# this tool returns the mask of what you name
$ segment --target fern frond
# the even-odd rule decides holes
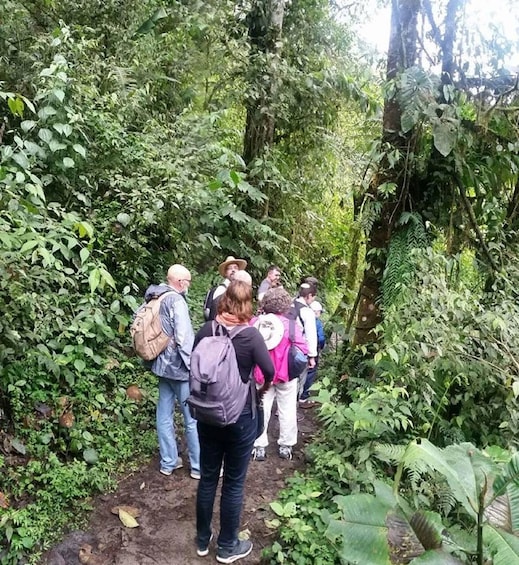
[[[451,490],[446,485],[437,485],[436,491],[436,495],[438,500],[437,504],[440,511],[443,516],[448,516],[456,506],[457,502]]]
[[[423,248],[428,245],[428,237],[422,219],[418,214],[404,213],[401,218],[399,227],[393,234],[391,238],[382,285],[382,304],[384,308],[397,304],[402,294],[402,290],[406,288],[410,282],[414,274],[415,270],[412,254],[413,250]]]
[[[393,464],[397,464],[401,461],[406,449],[406,445],[386,444],[374,444],[374,455],[379,459],[384,462]]]

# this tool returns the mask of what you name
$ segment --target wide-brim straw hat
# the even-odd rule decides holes
[[[247,265],[247,261],[243,259],[238,259],[232,256],[228,256],[225,261],[220,264],[218,268],[219,273],[224,277],[225,277],[225,272],[229,264],[236,264],[240,270],[245,270],[245,269]]]
[[[274,314],[264,314],[259,316],[253,326],[258,329],[264,340],[268,350],[272,350],[280,343],[284,333],[284,326],[282,321]]]

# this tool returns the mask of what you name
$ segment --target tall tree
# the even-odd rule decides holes
[[[506,238],[503,229],[514,217],[518,168],[516,147],[517,133],[516,119],[517,79],[509,76],[503,64],[512,44],[499,34],[491,38],[474,34],[477,42],[469,43],[460,18],[465,0],[448,0],[433,7],[429,1],[393,0],[383,128],[376,170],[366,195],[372,221],[367,240],[367,264],[359,294],[359,305],[354,343],[361,345],[375,340],[374,329],[381,319],[381,294],[395,281],[391,276],[391,262],[386,263],[392,237],[409,228],[400,227],[412,214],[418,226],[428,219],[440,233],[444,232],[450,249],[456,251],[468,246],[473,248],[483,271],[489,275],[489,290],[503,264],[504,251],[514,238]],[[426,68],[437,68],[441,76],[436,76]]]
[[[373,330],[380,320],[379,299],[387,249],[394,224],[404,204],[409,185],[410,179],[405,168],[394,168],[387,156],[391,153],[398,152],[404,155],[410,151],[413,140],[413,132],[401,133],[402,109],[395,94],[385,101],[383,117],[382,145],[388,148],[383,158],[378,173],[374,176],[369,189],[369,197],[375,201],[381,202],[381,208],[377,218],[373,224],[368,237],[366,250],[367,264],[359,293],[357,322],[354,343],[363,344],[373,341]],[[386,73],[387,80],[395,82],[400,72],[417,64],[418,48],[417,20],[420,8],[420,2],[413,0],[392,0],[391,26]],[[379,188],[393,183],[395,190],[390,198],[384,198]]]
[[[285,0],[254,0],[248,19],[248,30],[251,47],[250,59],[253,78],[250,85],[247,103],[247,114],[243,153],[244,161],[248,164],[263,153],[266,147],[271,146],[274,140],[275,116],[273,105],[279,79],[279,64],[282,45],[281,41],[285,4]]]

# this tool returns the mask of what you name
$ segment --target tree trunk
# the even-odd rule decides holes
[[[262,155],[266,148],[273,145],[275,125],[275,116],[273,108],[273,101],[276,95],[278,78],[277,73],[281,47],[280,42],[284,14],[285,0],[255,0],[249,16],[249,36],[251,44],[251,53],[250,58],[254,76],[250,89],[253,93],[247,102],[247,112],[243,154],[244,162],[248,164],[258,157]]]
[[[368,194],[373,200],[382,202],[382,209],[369,234],[366,247],[366,258],[367,264],[361,285],[355,333],[353,341],[354,345],[372,343],[376,338],[374,329],[381,320],[381,312],[378,304],[381,291],[382,279],[386,261],[386,254],[393,226],[406,199],[409,183],[405,170],[392,168],[387,162],[383,162],[379,173],[374,177]],[[416,63],[417,53],[417,18],[421,3],[417,0],[392,0],[391,29],[387,63],[387,81],[394,79],[403,71]],[[405,155],[409,148],[412,132],[405,135],[401,133],[401,109],[395,96],[384,103],[382,142]],[[386,182],[396,183],[396,192],[388,199],[380,200],[377,187]]]

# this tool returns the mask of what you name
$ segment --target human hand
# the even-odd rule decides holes
[[[308,367],[311,369],[315,367],[316,365],[316,361],[315,357],[310,357],[308,360]]]
[[[271,385],[271,383],[269,382],[264,382],[260,388],[257,391],[260,401],[262,400],[264,395],[269,389]]]

